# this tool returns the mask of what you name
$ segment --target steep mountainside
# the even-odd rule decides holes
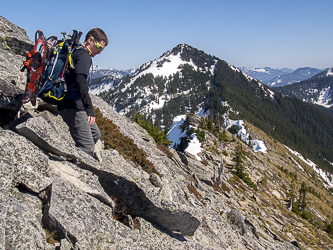
[[[202,150],[198,154],[200,160],[187,151],[183,152],[162,148],[147,131],[125,116],[121,115],[99,97],[91,95],[96,114],[96,121],[103,135],[96,145],[95,156],[91,157],[76,147],[68,128],[54,106],[48,105],[37,99],[37,105],[33,106],[29,103],[21,105],[19,83],[6,79],[0,79],[0,238],[0,249],[51,249],[55,250],[82,249],[178,249],[193,250],[238,249],[278,250],[333,249],[333,196],[325,181],[317,174],[320,170],[312,168],[302,160],[302,156],[290,150],[249,123],[244,122],[252,137],[264,141],[267,147],[267,153],[257,153],[230,132],[220,128],[216,122],[193,115],[187,115],[182,130],[189,138],[195,133],[200,134]],[[209,87],[222,88],[229,77],[235,74],[244,82],[247,78],[240,72],[221,62],[214,65],[216,69],[223,66],[227,69],[223,75],[215,74]],[[256,98],[262,93],[270,101],[275,95],[257,82],[251,80],[247,85],[260,86]],[[20,116],[8,118],[3,110],[11,110]],[[6,68],[20,66],[18,60],[11,65],[5,64]],[[232,89],[226,87],[226,94],[232,94]],[[240,85],[237,92],[244,92]],[[15,37],[20,30],[13,32]],[[209,104],[214,105],[215,99]],[[14,79],[20,79],[13,74]]]
[[[333,162],[333,129],[331,125],[333,121],[332,117],[323,112],[319,112],[310,105],[292,98],[284,97],[280,93],[275,93],[265,85],[243,73],[238,69],[231,66],[226,62],[185,44],[180,44],[173,49],[165,53],[158,59],[145,64],[136,72],[125,79],[108,91],[101,93],[100,96],[114,107],[117,111],[130,117],[139,110],[149,120],[153,120],[156,126],[171,127],[173,117],[181,114],[194,113],[203,108],[222,115],[227,109],[222,103],[227,102],[235,111],[233,116],[248,121],[274,138],[305,155],[321,167],[333,173],[333,169],[329,162]]]
[[[267,85],[271,87],[278,87],[292,84],[293,83],[305,80],[310,78],[321,72],[322,72],[322,70],[314,68],[306,67],[304,68],[299,68],[293,72],[288,74],[280,75],[274,78],[267,82]]]
[[[300,99],[306,102],[322,106],[328,109],[332,109],[333,105],[333,67],[326,70],[309,79],[287,86],[280,87],[275,89],[285,95],[286,95]]]
[[[293,69],[285,68],[280,69],[268,67],[261,68],[247,67],[238,67],[241,71],[255,79],[257,79],[263,83],[267,84],[270,80],[276,77],[287,74],[291,73],[294,71]]]

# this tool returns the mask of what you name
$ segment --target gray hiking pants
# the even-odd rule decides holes
[[[80,148],[89,155],[93,156],[95,146],[96,142],[100,139],[101,135],[100,131],[96,123],[96,122],[91,126],[89,126],[88,117],[85,111],[81,111],[73,109],[68,109],[59,111],[60,114],[69,127],[70,133],[75,142],[77,147]]]

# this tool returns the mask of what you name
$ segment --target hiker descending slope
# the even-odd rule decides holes
[[[91,58],[101,53],[108,44],[108,39],[104,31],[98,28],[94,28],[87,33],[83,45],[79,45],[74,50],[72,57],[73,68],[68,67],[68,73],[65,74],[65,78],[68,88],[66,96],[61,100],[58,103],[57,107],[60,114],[69,127],[72,136],[77,146],[90,155],[93,156],[95,144],[99,139],[101,135],[95,120],[96,116],[93,109],[92,102],[88,93],[89,86],[87,80],[92,62]]]

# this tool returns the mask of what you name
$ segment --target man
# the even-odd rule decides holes
[[[99,139],[101,135],[95,120],[96,116],[94,112],[91,99],[88,93],[89,88],[87,80],[92,62],[91,58],[101,53],[108,44],[108,39],[104,31],[98,28],[94,28],[87,33],[83,45],[75,49],[72,55],[72,61],[75,68],[68,71],[65,76],[68,88],[68,92],[63,100],[58,103],[58,110],[63,119],[69,127],[71,135],[75,142],[77,147],[80,148],[89,155],[93,156],[95,144]]]

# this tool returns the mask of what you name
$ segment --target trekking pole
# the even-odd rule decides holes
[[[71,44],[72,46],[75,42],[78,35],[78,34],[77,30],[73,30],[73,33],[71,39]]]
[[[66,32],[65,31],[60,33],[63,35],[63,39],[66,39],[66,36],[68,38],[71,36]]]

